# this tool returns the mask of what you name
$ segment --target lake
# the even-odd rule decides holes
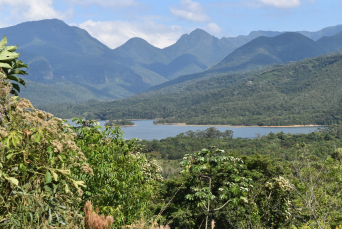
[[[166,125],[153,125],[153,120],[133,120],[136,126],[122,127],[124,134],[124,138],[127,139],[136,138],[150,140],[155,139],[160,140],[169,137],[173,137],[181,133],[184,133],[190,130],[194,131],[199,130],[204,130],[212,126],[188,126]],[[315,131],[318,127],[227,127],[211,125],[215,127],[222,132],[226,130],[233,130],[233,138],[255,138],[257,133],[261,136],[266,135],[272,132],[274,133],[283,131],[285,133],[291,133],[295,134],[300,133],[309,133]],[[101,126],[105,125],[106,121],[99,121]]]

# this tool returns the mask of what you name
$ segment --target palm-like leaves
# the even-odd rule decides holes
[[[25,81],[19,77],[17,76],[20,75],[27,75],[26,71],[25,71],[19,68],[28,68],[28,66],[21,61],[16,59],[20,57],[20,53],[15,53],[17,46],[6,46],[7,44],[7,39],[5,35],[4,37],[0,42],[0,76],[6,79],[8,79],[8,82],[11,86],[11,94],[15,95],[17,96],[20,91],[20,84],[24,86],[25,86]]]

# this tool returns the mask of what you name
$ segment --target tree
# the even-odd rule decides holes
[[[313,155],[306,150],[306,146],[303,142],[300,146],[301,150],[299,151],[297,160],[292,163],[292,170],[293,170],[291,179],[292,187],[296,196],[296,200],[294,201],[298,217],[297,224],[301,223],[312,228],[321,228],[319,229],[335,227],[342,224],[341,213],[342,215],[342,199],[341,201],[342,192],[341,188],[342,184],[342,165],[338,158],[334,159],[330,157],[322,160]],[[335,154],[341,154],[342,149],[338,149]]]
[[[93,174],[86,175],[80,174],[79,179],[85,180],[87,187],[83,196],[83,203],[89,200],[99,209],[101,214],[111,215],[115,218],[114,227],[122,227],[123,225],[130,224],[139,219],[150,216],[151,212],[150,207],[153,201],[156,197],[157,189],[162,179],[161,173],[162,169],[154,160],[148,160],[143,152],[135,138],[126,142],[123,138],[123,133],[120,127],[100,127],[97,122],[80,118],[75,118],[72,120],[81,126],[73,127],[78,136],[75,142],[85,155],[90,166],[93,170]]]
[[[205,228],[208,229],[209,218],[214,213],[224,208],[229,204],[237,204],[241,202],[248,202],[246,196],[249,191],[251,179],[244,177],[239,174],[239,169],[243,168],[243,162],[240,158],[223,155],[224,151],[212,147],[211,149],[204,149],[191,155],[186,155],[182,161],[183,173],[188,173],[189,175],[188,181],[191,186],[191,193],[186,195],[186,199],[196,202],[197,206],[202,209],[205,215]]]
[[[18,75],[27,75],[27,73],[23,70],[19,68],[28,68],[28,66],[21,61],[15,59],[19,58],[20,54],[13,52],[17,50],[17,46],[6,46],[7,44],[7,39],[5,35],[4,37],[0,42],[0,75],[3,79],[7,79],[7,81],[3,81],[10,86],[10,93],[17,96],[20,91],[20,87],[19,84],[25,86],[25,81],[17,76]],[[10,82],[13,81],[17,83]]]
[[[79,220],[78,210],[84,181],[75,179],[74,173],[82,174],[91,170],[86,163],[86,159],[80,149],[73,141],[74,133],[59,119],[48,113],[35,109],[29,100],[15,96],[20,91],[19,86],[10,82],[11,79],[23,85],[23,81],[15,75],[25,73],[17,67],[27,66],[16,60],[20,55],[13,52],[17,46],[6,46],[6,37],[0,43],[0,128],[0,226],[16,228],[41,227],[43,225],[64,225]]]

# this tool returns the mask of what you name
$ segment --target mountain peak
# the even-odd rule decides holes
[[[138,37],[134,37],[132,38],[131,38],[126,42],[122,45],[124,46],[131,45],[136,45],[153,46],[147,42],[147,41],[142,38]]]
[[[194,30],[189,34],[190,38],[191,36],[195,36],[197,37],[199,36],[204,37],[202,36],[208,37],[212,37],[212,35],[211,35],[204,30],[199,28],[198,28]]]

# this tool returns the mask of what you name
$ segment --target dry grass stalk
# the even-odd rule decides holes
[[[111,228],[113,224],[114,220],[112,216],[107,216],[107,217],[103,215],[98,215],[99,210],[97,207],[96,212],[93,211],[93,207],[92,206],[91,201],[87,201],[84,207],[85,218],[84,219],[84,224],[86,229],[104,229]]]

